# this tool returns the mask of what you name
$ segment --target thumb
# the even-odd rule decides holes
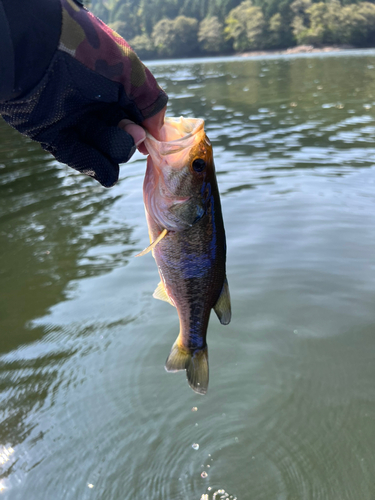
[[[146,137],[146,133],[143,127],[142,127],[127,119],[124,119],[119,122],[118,127],[126,132],[131,135],[133,139],[135,144],[137,147],[144,141]]]

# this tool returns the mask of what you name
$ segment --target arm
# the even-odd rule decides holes
[[[22,133],[41,143],[42,147],[53,154],[57,159],[94,178],[108,188],[118,180],[118,164],[127,161],[135,151],[135,142],[140,142],[144,137],[143,130],[128,121],[144,126],[156,135],[163,123],[167,97],[150,72],[141,62],[126,42],[97,18],[73,0],[29,0],[38,15],[31,16],[25,26],[20,27],[9,4],[25,4],[24,0],[0,0],[0,15],[1,41],[13,46],[13,81],[11,76],[12,60],[11,51],[1,55],[0,63],[5,67],[9,78],[1,87],[0,100],[0,111],[6,121]],[[30,39],[35,40],[25,56],[22,48]],[[43,12],[46,4],[50,7],[47,18]],[[9,90],[12,80],[14,89]],[[121,127],[116,126],[122,121]]]

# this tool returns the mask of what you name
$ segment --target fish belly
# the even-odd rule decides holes
[[[158,266],[160,275],[168,294],[178,311],[180,322],[180,334],[179,339],[183,346],[191,350],[203,348],[206,344],[206,335],[210,312],[218,300],[225,278],[225,238],[224,234],[220,236],[217,231],[218,224],[212,225],[212,217],[208,213],[197,223],[187,230],[168,233],[160,243],[154,248],[154,257]],[[159,229],[155,232],[159,234]]]

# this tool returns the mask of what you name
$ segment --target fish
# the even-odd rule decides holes
[[[199,118],[167,117],[161,132],[161,141],[157,140],[147,132],[145,145],[149,154],[143,188],[143,196],[150,241],[150,245],[139,256],[151,251],[158,267],[160,282],[153,294],[155,298],[168,302],[177,309],[181,329],[165,363],[166,372],[186,370],[187,380],[191,388],[198,394],[206,395],[209,379],[208,352],[206,338],[211,309],[215,311],[221,323],[226,326],[231,321],[231,304],[226,271],[226,240],[219,193],[214,164],[212,146],[204,130],[204,120]]]

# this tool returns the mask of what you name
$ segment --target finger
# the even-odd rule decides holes
[[[85,174],[95,179],[105,187],[112,187],[118,181],[119,171],[119,165],[115,162],[111,161],[98,150],[85,143],[80,141],[76,133],[70,133],[69,135],[60,140],[57,147],[52,148],[48,148],[58,161],[64,163],[80,172]]]
[[[143,142],[138,146],[137,147],[137,148],[140,153],[144,155],[148,155],[149,153],[146,147],[144,142]]]
[[[166,111],[166,105],[163,109],[153,116],[144,120],[141,125],[154,137],[159,141],[163,140],[162,133],[162,128],[164,124],[164,120]]]
[[[132,136],[135,144],[137,147],[144,141],[146,137],[146,133],[144,129],[140,126],[129,120],[125,119],[119,122],[118,126],[122,129],[124,130]]]

